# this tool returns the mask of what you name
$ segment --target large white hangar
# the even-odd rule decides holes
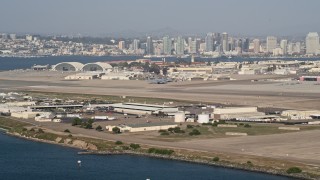
[[[53,70],[60,71],[81,71],[83,69],[84,65],[82,63],[76,62],[63,62],[59,63],[53,67]]]
[[[107,71],[113,68],[112,67],[110,64],[102,62],[97,62],[95,63],[89,63],[85,64],[82,70],[85,71]]]

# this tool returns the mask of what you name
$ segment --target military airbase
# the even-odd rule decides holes
[[[53,119],[49,121],[35,121],[34,117],[27,117],[24,121],[36,124],[53,131],[61,132],[68,128],[72,133],[86,136],[114,140],[118,140],[165,147],[172,147],[207,152],[211,151],[276,158],[316,165],[320,165],[319,146],[319,127],[318,122],[320,107],[320,86],[318,81],[301,81],[301,76],[290,74],[283,75],[275,74],[255,74],[249,75],[229,74],[227,78],[218,79],[177,81],[161,84],[151,83],[147,80],[93,79],[66,79],[66,77],[75,75],[79,72],[66,71],[36,70],[13,70],[0,72],[0,88],[2,92],[14,91],[32,95],[36,99],[38,95],[45,94],[54,98],[59,94],[63,95],[65,101],[73,101],[75,97],[89,96],[97,98],[100,96],[117,97],[113,103],[132,103],[134,97],[140,97],[140,102],[134,101],[134,103],[140,103],[144,106],[143,113],[137,114],[130,111],[126,112],[124,108],[114,114],[98,113],[94,115],[87,115],[83,118],[89,118],[93,116],[112,116],[112,121],[99,120],[94,122],[94,128],[99,125],[103,127],[103,132],[94,131],[72,126],[69,121],[61,122]],[[168,117],[159,117],[153,114],[147,115],[146,110],[163,106],[178,107],[177,112],[184,111],[186,117],[180,121],[176,121],[175,115]],[[164,130],[179,126],[186,134],[178,134],[166,136],[159,134],[158,130]],[[213,123],[221,119],[232,120],[228,125],[219,127],[203,125],[201,124]],[[239,113],[215,116],[215,110],[221,108]],[[202,132],[201,136],[189,136],[188,124]],[[200,115],[210,114],[210,121],[203,123],[199,123]],[[117,135],[110,133],[111,128],[119,126],[124,133]],[[186,111],[191,112],[196,105],[200,110],[192,117]],[[116,108],[126,105],[132,108],[132,104],[111,105]],[[236,109],[247,108],[247,112],[241,112]],[[245,128],[242,124],[249,124],[250,128]],[[281,121],[291,122],[291,126]],[[181,107],[191,106],[186,110]]]

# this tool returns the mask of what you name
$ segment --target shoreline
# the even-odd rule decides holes
[[[8,131],[4,131],[3,135],[6,135],[27,140],[41,143],[45,143],[80,150],[77,154],[80,155],[104,155],[102,156],[123,155],[138,156],[152,158],[167,160],[178,161],[188,163],[197,164],[215,167],[220,168],[225,168],[243,171],[250,172],[266,174],[285,177],[297,179],[315,179],[310,177],[305,174],[287,174],[283,171],[267,169],[266,168],[247,165],[242,164],[238,164],[230,162],[226,162],[222,161],[216,162],[205,160],[199,159],[201,158],[195,159],[190,159],[182,157],[171,155],[166,155],[154,154],[143,152],[139,152],[131,150],[104,151],[92,150],[81,148],[71,144],[60,143],[58,142],[47,140],[31,137],[24,136],[18,133],[13,133]]]

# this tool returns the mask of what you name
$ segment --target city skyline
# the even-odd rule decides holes
[[[287,0],[279,1],[272,0],[267,2],[259,2],[251,0],[239,1],[233,0],[229,0],[221,2],[217,1],[202,0],[195,2],[185,2],[164,0],[160,3],[155,1],[139,0],[133,2],[126,0],[120,2],[112,0],[107,2],[99,0],[90,1],[78,0],[63,1],[59,0],[52,2],[31,0],[27,2],[19,0],[4,0],[0,9],[0,16],[9,18],[2,18],[2,25],[0,28],[0,32],[47,34],[78,34],[92,36],[110,36],[115,34],[122,35],[131,35],[140,34],[153,35],[149,32],[152,32],[165,29],[182,35],[199,34],[205,34],[208,32],[227,32],[234,35],[242,35],[263,36],[272,35],[276,36],[291,35],[303,35],[309,32],[317,32],[320,28],[320,24],[314,23],[313,19],[320,15],[316,8],[320,5],[320,1],[312,0],[307,2]],[[290,5],[290,9],[286,7]]]

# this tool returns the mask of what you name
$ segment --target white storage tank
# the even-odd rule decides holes
[[[183,113],[178,113],[176,114],[175,115],[175,122],[178,123],[185,122],[185,114]]]
[[[202,124],[203,123],[209,123],[209,114],[202,114],[198,115],[198,121],[197,122]]]

